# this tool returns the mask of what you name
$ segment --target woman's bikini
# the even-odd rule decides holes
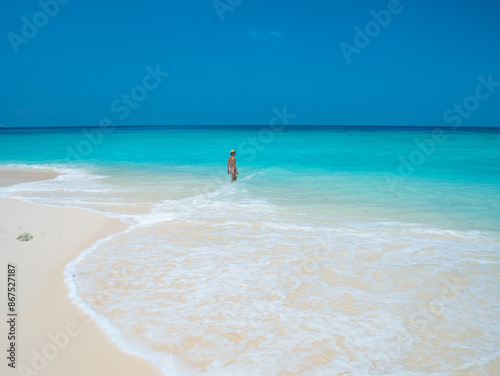
[[[229,170],[231,174],[234,172],[235,168],[235,159],[233,156],[233,160],[231,162]]]
[[[231,160],[231,164],[230,165],[229,170],[231,174],[235,171],[235,157],[231,157],[234,159]]]

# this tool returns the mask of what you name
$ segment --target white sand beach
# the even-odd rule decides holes
[[[0,199],[0,249],[2,285],[1,294],[6,310],[7,294],[7,264],[14,264],[16,285],[15,365],[16,369],[7,366],[5,356],[1,361],[2,376],[23,374],[44,375],[160,375],[160,372],[141,359],[124,353],[110,341],[95,323],[75,306],[67,295],[68,289],[64,281],[63,270],[67,264],[98,240],[126,228],[126,224],[117,219],[111,218],[99,213],[73,208],[62,208],[30,204],[13,199]],[[10,171],[0,173],[0,184],[4,186],[11,184],[52,178],[58,175],[50,171]],[[25,242],[16,241],[17,236],[25,232],[32,234],[33,240]],[[8,326],[2,325],[4,332],[8,330]]]

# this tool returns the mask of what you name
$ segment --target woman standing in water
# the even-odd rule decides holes
[[[228,159],[227,167],[228,173],[232,175],[232,179],[231,182],[236,181],[238,173],[237,169],[236,168],[236,161],[235,157],[236,151],[231,149],[230,154],[231,155]]]

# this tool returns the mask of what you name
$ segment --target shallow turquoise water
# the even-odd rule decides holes
[[[434,130],[376,128],[375,130],[342,128],[308,130],[305,126],[273,132],[269,128],[243,129],[184,129],[152,128],[145,131],[139,128],[117,129],[107,134],[95,129],[5,131],[0,133],[1,163],[42,164],[84,168],[88,171],[108,175],[110,181],[136,186],[154,184],[156,190],[167,192],[156,196],[157,200],[166,199],[172,190],[181,195],[189,195],[219,187],[227,177],[225,171],[229,149],[237,149],[237,162],[240,173],[239,180],[252,197],[262,197],[285,207],[328,214],[337,210],[359,217],[383,218],[439,225],[443,227],[485,230],[495,230],[500,223],[500,131],[494,130],[475,132],[450,132],[437,136]]]
[[[0,136],[0,168],[53,168],[62,174],[55,179],[0,188],[0,195],[37,203],[88,208],[120,217],[130,225],[127,231],[101,240],[66,267],[65,276],[73,301],[93,316],[110,338],[124,350],[145,358],[167,375],[273,375],[284,374],[325,375],[454,375],[459,371],[488,375],[500,362],[498,343],[500,336],[500,232],[500,132],[496,130],[464,131],[433,134],[434,129],[311,129],[291,127],[275,133],[265,129],[118,129],[108,134],[98,134],[95,129],[1,131]],[[237,149],[238,182],[232,185],[225,169],[230,149]]]

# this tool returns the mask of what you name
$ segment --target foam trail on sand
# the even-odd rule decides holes
[[[78,294],[99,312],[109,318],[126,336],[137,341],[136,354],[150,361],[149,354],[170,359],[172,354],[183,367],[183,374],[239,374],[258,375],[305,372],[312,375],[339,372],[410,375],[413,371],[402,366],[408,357],[422,359],[424,369],[445,369],[451,362],[470,363],[479,366],[486,358],[498,355],[494,348],[494,338],[500,334],[500,326],[491,319],[500,314],[499,307],[493,303],[500,295],[489,287],[495,280],[487,270],[494,271],[498,266],[494,256],[499,244],[478,233],[422,228],[416,225],[391,222],[364,222],[338,218],[333,226],[326,222],[321,226],[304,216],[287,213],[262,200],[251,201],[245,194],[245,190],[232,185],[213,192],[179,200],[165,200],[149,214],[141,215],[126,232],[110,238],[68,266],[72,272],[87,271],[77,274]],[[468,346],[470,329],[485,343],[481,352],[463,352],[460,348]],[[454,360],[435,355],[438,348],[454,348]],[[99,290],[107,297],[104,305],[94,296]],[[393,345],[398,349],[388,361],[386,357]],[[481,253],[477,253],[477,242],[481,244]],[[457,328],[448,334],[448,327]]]

